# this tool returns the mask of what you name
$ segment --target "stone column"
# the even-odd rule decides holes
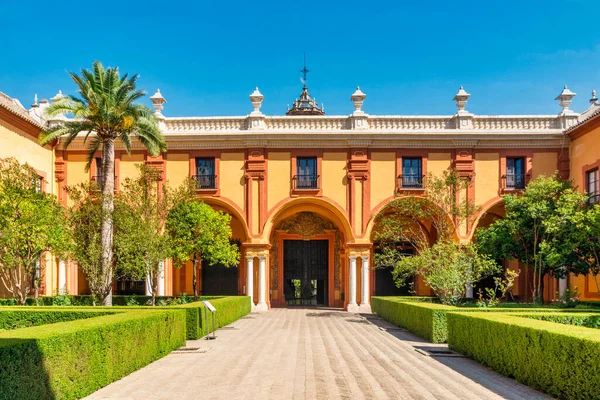
[[[59,261],[58,274],[58,291],[59,295],[65,295],[67,291],[66,284],[66,268],[65,261],[61,260]]]
[[[254,280],[253,282],[254,275],[253,270],[254,256],[246,256],[247,265],[246,274],[246,295],[250,296],[251,304],[253,310],[255,305],[254,302],[254,296],[253,298],[254,290]]]
[[[362,267],[361,269],[362,273],[361,284],[362,282],[361,289],[361,302],[360,306],[361,312],[371,312],[370,302],[369,283],[369,256],[361,256],[362,263]]]
[[[162,262],[159,262],[159,268],[158,289],[158,296],[164,296],[165,294],[165,274],[164,261],[160,261]]]
[[[348,312],[359,312],[359,308],[356,302],[356,264],[357,256],[349,256],[349,293],[347,309]]]
[[[268,311],[268,306],[266,302],[266,260],[267,256],[258,256],[259,262],[259,276],[258,299],[258,303],[256,307],[256,311]]]
[[[559,279],[559,293],[561,296],[564,295],[565,291],[567,288],[567,281],[566,277],[564,278]]]

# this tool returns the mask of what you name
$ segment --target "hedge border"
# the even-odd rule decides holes
[[[448,312],[449,347],[453,350],[466,355],[506,376],[512,377],[529,386],[546,392],[561,399],[587,399],[598,398],[600,391],[600,338],[597,329],[562,324],[529,318],[528,314],[516,313],[497,313],[493,315],[483,312],[472,313]],[[560,316],[578,316],[581,314],[566,312]],[[540,315],[539,311],[530,315]]]
[[[448,340],[447,313],[452,312],[468,313],[479,312],[491,313],[532,312],[565,313],[567,309],[557,308],[509,307],[505,308],[501,307],[493,308],[458,307],[416,300],[410,297],[392,296],[372,296],[371,301],[371,310],[384,319],[393,324],[404,328],[422,338],[434,343],[444,343]],[[598,312],[593,309],[568,309],[571,312]]]
[[[109,315],[115,313],[108,310],[67,310],[27,308],[19,308],[17,309],[5,307],[0,307],[0,332],[7,330],[11,330],[44,325],[49,324],[91,318],[105,315]]]
[[[55,399],[74,399],[83,397],[112,382],[164,356],[185,344],[185,314],[182,310],[173,308],[172,310],[129,310],[91,318],[0,332],[0,399]],[[77,310],[56,310],[60,312],[77,312]],[[85,313],[90,310],[80,310]]]

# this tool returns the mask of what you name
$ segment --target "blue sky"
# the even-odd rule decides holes
[[[472,95],[466,109],[477,114],[554,114],[561,111],[555,99],[565,84],[577,94],[572,107],[579,112],[587,107],[591,89],[600,89],[600,3],[589,0],[539,1],[410,1],[304,1],[120,1],[116,2],[0,0],[0,33],[4,39],[0,53],[0,90],[29,106],[36,92],[40,98],[51,97],[59,90],[72,94],[75,89],[66,72],[90,67],[95,59],[126,72],[141,74],[139,85],[151,95],[159,87],[167,100],[164,112],[167,116],[212,115],[245,115],[252,110],[248,96],[257,85],[265,97],[262,110],[266,114],[282,114],[299,94],[303,52],[308,53],[309,89],[328,114],[350,114],[353,109],[349,97],[358,84],[367,95],[364,110],[372,114],[452,114],[457,110],[452,99],[461,84]]]

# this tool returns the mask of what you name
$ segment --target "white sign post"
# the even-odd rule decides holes
[[[206,340],[212,340],[216,339],[215,326],[215,320],[216,308],[208,301],[201,301],[204,306],[206,311],[205,313],[206,317],[205,318],[207,331]],[[212,315],[212,333],[213,333],[212,337],[210,336],[209,323],[209,319],[208,315],[209,311]]]

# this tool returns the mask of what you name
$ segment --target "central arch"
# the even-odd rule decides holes
[[[289,305],[324,305],[334,307],[343,307],[344,252],[345,246],[351,233],[346,217],[333,206],[322,205],[326,202],[310,199],[296,199],[285,204],[278,211],[273,213],[263,237],[270,245],[270,281],[271,305],[275,307],[285,307]]]

